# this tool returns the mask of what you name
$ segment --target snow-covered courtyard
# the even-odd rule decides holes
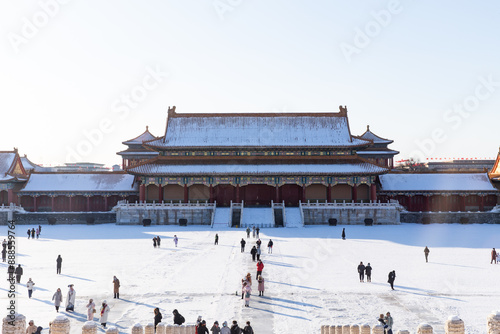
[[[255,279],[256,267],[249,252],[256,240],[252,236],[247,240],[245,230],[194,226],[122,226],[110,225],[43,225],[40,240],[28,240],[26,235],[27,225],[16,226],[16,241],[18,261],[24,269],[16,300],[17,311],[47,330],[49,322],[57,315],[51,298],[58,287],[63,291],[63,306],[61,312],[71,318],[71,333],[80,333],[87,314],[85,306],[92,297],[98,306],[104,298],[111,305],[108,326],[116,326],[120,332],[129,333],[133,324],[153,322],[153,309],[159,306],[164,322],[172,324],[172,309],[178,309],[188,323],[194,323],[198,315],[203,315],[209,329],[215,320],[219,322],[237,320],[242,328],[248,319],[257,333],[319,333],[321,324],[375,324],[379,314],[390,311],[394,319],[394,330],[407,329],[413,333],[421,322],[432,324],[435,333],[444,333],[444,323],[449,315],[458,315],[465,323],[467,333],[486,333],[486,317],[494,310],[500,309],[498,292],[500,265],[489,264],[491,248],[500,246],[500,225],[414,225],[408,224],[385,226],[325,226],[301,228],[270,228],[261,230],[265,285],[265,297],[259,297],[255,280],[249,309],[245,308],[241,299],[241,279],[249,271]],[[69,284],[73,284],[77,294],[75,312],[69,314],[63,309]],[[373,267],[372,283],[359,282],[357,267],[360,261]],[[9,303],[6,279],[1,285],[1,306],[5,310]],[[121,279],[120,299],[113,299],[113,275]],[[29,300],[25,284],[30,277],[36,283],[33,297]],[[395,291],[390,289],[386,276],[392,270],[396,270]],[[63,259],[61,276],[56,274],[56,258],[60,254]],[[153,248],[152,238],[158,235],[162,238],[161,247]],[[266,246],[270,238],[274,241],[273,254],[268,254]],[[430,248],[429,263],[424,262],[424,246]],[[241,237],[247,241],[245,253],[240,252]],[[7,236],[7,226],[1,226],[1,241]],[[342,227],[346,228],[347,240],[340,239]],[[219,245],[213,245],[216,232],[219,236]],[[178,247],[174,247],[173,236],[179,237]],[[7,263],[2,263],[3,272],[7,273]]]

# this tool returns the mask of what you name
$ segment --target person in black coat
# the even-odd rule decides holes
[[[215,238],[214,245],[218,245],[219,237],[217,233],[215,236]]]
[[[160,247],[161,240],[159,236],[156,237],[157,246]]]
[[[237,321],[235,320],[233,320],[232,325],[230,329],[231,334],[239,334],[241,333],[241,329],[237,323]]]
[[[256,260],[257,249],[255,245],[254,245],[251,250],[250,252],[252,256],[252,261],[255,262]]]
[[[246,242],[243,237],[240,242],[241,246],[241,251],[243,254],[245,246]]]
[[[35,237],[35,230],[36,229],[32,228],[31,233],[31,238],[34,239]]]
[[[251,327],[250,322],[251,321],[247,321],[246,324],[246,325],[243,330],[243,333],[246,334],[254,334],[253,328]]]
[[[162,315],[159,309],[160,308],[155,308],[154,311],[154,330],[156,333],[156,326],[160,323],[162,319]]]
[[[154,237],[152,239],[153,241],[153,245],[155,249],[157,245],[157,239],[158,238]]]
[[[206,326],[206,321],[204,320],[202,320],[198,327],[197,332],[197,334],[207,334],[205,333],[209,334],[208,328]]]
[[[388,274],[388,283],[390,283],[392,291],[393,289],[394,291],[394,286],[393,286],[396,275],[394,270],[392,271]]]
[[[172,313],[173,313],[174,317],[174,324],[181,325],[185,322],[185,318],[179,313],[177,309],[174,309]]]
[[[17,265],[19,266],[15,269],[16,279],[17,283],[20,283],[21,277],[23,274],[23,270],[20,264]]]
[[[372,268],[370,264],[369,262],[365,268],[365,271],[367,279],[367,282],[371,282],[371,274]]]
[[[57,259],[56,260],[57,265],[56,266],[56,270],[57,274],[61,274],[62,263],[62,259],[61,255],[58,255]]]
[[[346,238],[345,228],[343,228],[342,233],[342,240],[345,240]]]
[[[364,267],[363,263],[363,261],[362,263],[361,261],[357,268],[359,274],[360,282],[364,282],[365,265]]]

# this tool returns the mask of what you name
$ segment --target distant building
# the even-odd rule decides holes
[[[367,125],[367,130],[359,137],[366,140],[370,140],[373,144],[366,148],[357,151],[357,154],[362,157],[375,164],[392,169],[394,168],[394,156],[400,153],[390,149],[388,147],[389,144],[393,143],[393,140],[386,139],[378,136],[369,130],[371,129]]]
[[[122,165],[123,169],[129,168],[139,164],[157,156],[158,156],[158,152],[148,147],[145,143],[149,141],[157,139],[157,137],[153,136],[149,131],[147,125],[145,132],[134,138],[121,143],[129,147],[126,150],[116,153],[122,157]]]

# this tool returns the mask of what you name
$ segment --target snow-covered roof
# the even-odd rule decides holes
[[[319,147],[347,147],[365,146],[370,143],[365,140],[351,136],[348,123],[347,112],[331,113],[315,113],[237,114],[179,114],[169,111],[165,136],[144,144],[151,146],[164,149],[180,147]]]
[[[387,172],[387,169],[369,163],[361,162],[358,163],[320,164],[252,164],[248,165],[238,164],[195,165],[180,165],[158,164],[146,164],[131,168],[127,170],[130,173],[144,175],[212,175],[216,174],[223,175],[306,175],[310,174],[323,175],[339,175],[362,174],[378,174]]]
[[[137,187],[134,183],[134,176],[122,172],[118,173],[108,172],[100,173],[33,173],[24,187],[21,192],[56,192],[60,191],[71,192],[137,192]]]
[[[132,145],[136,144],[137,145],[143,144],[143,142],[155,139],[156,137],[149,132],[148,127],[149,126],[146,126],[146,130],[140,135],[134,138],[127,141],[123,142],[123,144],[128,145]]]
[[[16,157],[16,153],[17,152],[14,151],[10,152],[0,152],[0,181],[6,181],[14,179],[14,177],[7,174],[10,170]]]
[[[370,131],[369,126],[367,126],[367,130],[359,137],[364,139],[373,141],[373,143],[378,144],[390,144],[394,141],[393,140],[389,140],[378,136],[372,132]]]
[[[486,173],[411,173],[406,174],[386,174],[380,176],[381,190],[385,192],[398,191],[498,191],[491,183]]]
[[[20,158],[21,160],[21,162],[24,168],[27,172],[33,170],[31,171],[40,172],[49,171],[52,169],[40,166],[34,163],[27,158],[27,156],[25,156]]]
[[[357,151],[356,153],[359,155],[394,155],[400,153],[397,151],[391,150],[377,151],[365,150],[363,151]]]

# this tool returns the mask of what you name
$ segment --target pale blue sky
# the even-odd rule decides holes
[[[340,104],[348,106],[351,132],[356,135],[363,134],[368,123],[375,134],[395,140],[391,147],[402,152],[397,158],[454,157],[495,158],[500,144],[498,125],[500,101],[500,4],[495,2],[440,1],[297,1],[232,0],[124,1],[64,0],[65,5],[53,0],[5,2],[0,3],[0,106],[2,113],[1,151],[17,147],[33,161],[47,165],[77,160],[114,164],[122,161],[115,153],[126,148],[121,143],[143,132],[146,125],[157,136],[164,134],[167,106],[177,105],[177,112],[337,111]],[[120,101],[125,95],[134,95],[130,104]],[[150,74],[155,71],[161,72],[156,81]]]

